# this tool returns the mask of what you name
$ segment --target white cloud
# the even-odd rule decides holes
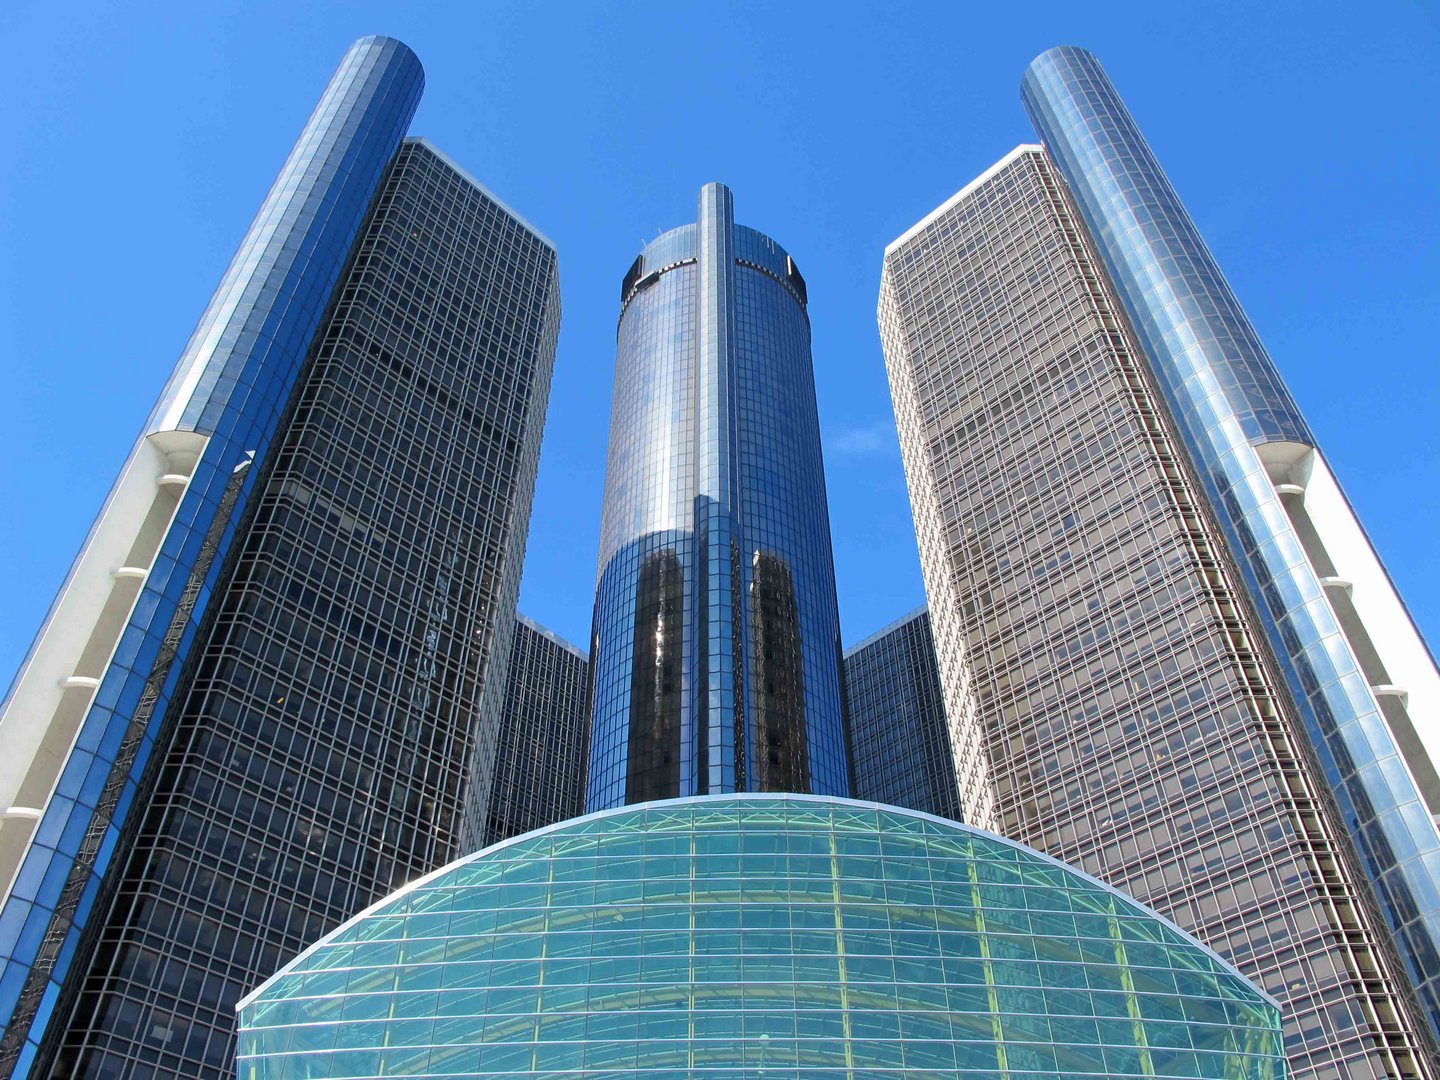
[[[868,456],[888,451],[897,445],[897,437],[893,423],[885,420],[868,425],[844,428],[831,438],[828,450],[837,456]]]

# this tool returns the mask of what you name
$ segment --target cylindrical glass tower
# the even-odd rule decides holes
[[[587,790],[587,810],[674,796],[741,791],[849,793],[849,770],[839,682],[839,628],[803,278],[787,253],[762,233],[734,224],[732,194],[721,184],[708,184],[700,192],[697,222],[667,232],[645,247],[624,278],[593,634],[592,740]]]

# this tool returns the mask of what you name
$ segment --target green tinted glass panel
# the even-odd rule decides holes
[[[289,1077],[631,1076],[791,1078],[797,1080],[906,1076],[1047,1080],[1083,1075],[1274,1080],[1285,1076],[1277,1011],[1269,999],[1193,939],[1116,892],[1037,853],[955,823],[869,804],[804,796],[736,795],[668,802],[603,812],[489,849],[430,876],[326,937],[241,1005],[241,1080]]]

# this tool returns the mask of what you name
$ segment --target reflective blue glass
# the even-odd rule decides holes
[[[80,731],[79,745],[98,747],[98,757],[75,753],[67,763],[44,813],[64,820],[87,792],[88,823],[77,854],[62,854],[32,843],[21,866],[24,879],[58,870],[66,881],[55,904],[38,907],[17,892],[6,903],[44,933],[21,937],[3,956],[0,1006],[6,1033],[0,1043],[0,1076],[32,1057],[71,955],[60,947],[83,929],[87,895],[105,871],[155,740],[229,544],[290,394],[380,177],[400,144],[423,91],[423,71],[415,55],[393,38],[371,37],[358,41],[342,60],[240,246],[156,405],[130,463],[136,462],[147,439],[164,449],[182,432],[195,432],[206,440],[117,648]]]
[[[786,252],[767,236],[734,223],[731,194],[722,184],[702,189],[696,223],[670,231],[647,246],[624,279],[592,648],[594,679],[587,809],[665,797],[739,790],[782,790],[848,794],[849,768],[841,715],[838,620],[803,278]]]
[[[1433,1027],[1440,1033],[1440,835],[1344,634],[1266,469],[1264,454],[1315,447],[1313,440],[1268,355],[1163,172],[1097,60],[1082,49],[1063,46],[1040,55],[1027,71],[1021,88],[1025,106],[1071,191],[1169,406],[1306,722],[1309,738],[1325,770]]]

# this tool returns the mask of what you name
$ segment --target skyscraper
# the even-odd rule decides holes
[[[1022,145],[888,247],[881,286],[880,321],[967,819],[1084,868],[1172,918],[1218,950],[1282,1002],[1291,1073],[1301,1077],[1432,1076],[1434,1041],[1374,894],[1290,683],[1264,597],[1244,570],[1246,553],[1221,526],[1224,512],[1165,393],[1156,341],[1134,334],[1124,290],[1182,310],[1160,271],[1111,287],[1127,269],[1101,259],[1103,245],[1144,231],[1152,212],[1090,229],[1061,171],[1041,147]],[[1290,406],[1266,360],[1271,405],[1254,413],[1266,423]],[[1093,204],[1117,207],[1134,189],[1113,175]],[[1097,130],[1114,131],[1119,116],[1096,118],[1092,83],[1083,106]],[[1197,372],[1193,383],[1220,396],[1238,388]],[[1176,337],[1201,353],[1217,345],[1193,329]],[[1035,73],[1057,62],[1054,52],[1038,60],[1026,82],[1033,99]]]
[[[476,849],[579,815],[583,809],[583,781],[588,740],[589,658],[576,647],[522,615],[517,615],[506,695],[497,732],[491,783],[482,802],[473,801],[466,811],[476,816],[463,847]]]
[[[591,655],[594,671],[587,810],[681,795],[742,791],[849,792],[849,768],[842,715],[839,630],[803,277],[788,254],[765,234],[735,224],[731,193],[721,184],[707,184],[700,193],[697,222],[668,231],[645,247],[624,278]]]
[[[963,815],[928,613],[922,608],[872,635],[844,652],[844,676],[854,762],[855,796],[959,820]]]
[[[476,721],[499,712],[559,316],[555,253],[547,241],[427,142],[404,137],[424,80],[415,55],[393,39],[364,38],[347,53],[234,259],[87,541],[12,691],[1,728],[24,801],[39,819],[32,839],[12,845],[18,868],[0,916],[6,966],[0,984],[2,1075],[229,1077],[236,999],[328,927],[455,854],[466,792],[483,801],[495,736]]]
[[[1440,723],[1440,673],[1258,337],[1098,61],[1082,49],[1052,48],[1031,64],[1021,86],[1025,105],[1060,175],[1064,177],[1186,448],[1304,725],[1435,1029],[1440,1035]]]
[[[595,637],[597,692],[589,799],[617,804],[502,842],[421,879],[327,935],[240,1003],[242,1078],[523,1075],[791,1077],[1151,1075],[1272,1080],[1281,1072],[1280,1014],[1273,1001],[1201,944],[1115,890],[1020,845],[924,814],[827,795],[725,790],[626,804],[688,784],[723,788],[844,784],[849,780],[840,712],[836,669],[809,665],[816,641],[839,661],[802,288],[788,258],[760,235],[732,226],[726,189],[711,184],[702,192],[700,223],[656,240],[626,277]]]

